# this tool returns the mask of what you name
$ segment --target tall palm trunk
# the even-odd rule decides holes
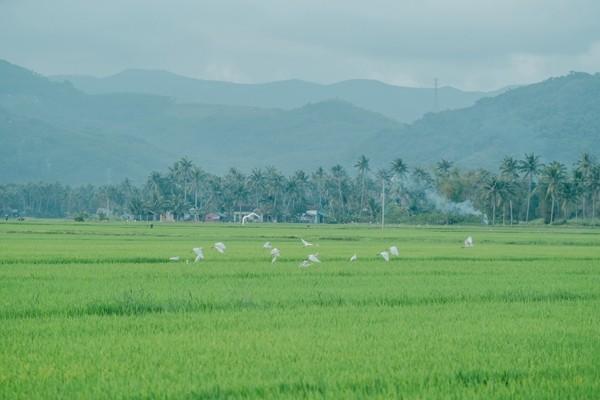
[[[363,211],[364,207],[364,202],[365,182],[365,175],[363,171],[361,178],[361,194],[360,207],[359,216],[362,216]]]
[[[527,209],[526,212],[526,222],[527,224],[529,220],[530,208],[530,204],[532,193],[532,176],[530,173],[529,177],[528,186]]]
[[[553,195],[552,197],[551,206],[551,215],[550,224],[553,224],[554,216],[555,199]]]
[[[197,188],[194,193],[194,200],[195,218],[195,222],[197,222],[199,221],[198,208],[198,195]]]
[[[513,225],[513,205],[512,198],[509,202],[510,216],[510,225]]]

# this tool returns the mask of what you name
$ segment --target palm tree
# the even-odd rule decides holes
[[[571,176],[573,194],[575,197],[574,201],[575,207],[574,206],[575,214],[575,218],[577,222],[578,216],[578,209],[579,211],[578,201],[580,197],[584,196],[585,192],[585,183],[582,172],[575,168],[572,172],[572,178]]]
[[[337,187],[338,198],[339,216],[343,216],[345,213],[345,208],[344,193],[343,189],[346,176],[346,171],[341,165],[337,164],[331,168],[331,174],[335,183],[336,189]]]
[[[512,157],[506,156],[503,160],[500,168],[502,177],[506,182],[504,189],[504,195],[506,195],[509,203],[510,215],[510,225],[513,225],[513,199],[515,192],[516,182],[519,177],[518,170],[518,161]]]
[[[392,161],[392,164],[390,170],[393,175],[399,179],[402,179],[406,175],[408,171],[408,167],[407,166],[401,158],[396,158],[396,159]]]
[[[397,183],[396,194],[397,199],[396,200],[399,204],[400,198],[401,193],[400,193],[402,185],[402,181],[408,172],[408,167],[401,158],[397,158],[392,161],[391,165],[390,170],[392,177]]]
[[[392,178],[392,173],[385,169],[379,169],[377,172],[377,177],[382,181],[381,204],[381,226],[383,230],[385,223],[385,203],[386,183]]]
[[[550,224],[553,224],[554,220],[554,210],[557,199],[560,195],[561,187],[565,179],[566,175],[566,168],[561,162],[553,161],[543,169],[543,176],[546,187],[546,197],[551,196],[551,209]]]
[[[265,181],[265,177],[263,172],[261,168],[256,168],[252,170],[252,171],[249,177],[249,185],[254,194],[255,200],[255,208],[258,209],[260,208],[260,201],[262,197],[262,193],[264,192]]]
[[[589,185],[592,198],[592,218],[595,219],[596,215],[596,200],[598,196],[598,192],[600,191],[600,164],[596,164],[593,168],[590,175],[589,181]]]
[[[281,175],[277,169],[272,166],[266,168],[264,173],[265,177],[266,194],[269,201],[269,206],[271,215],[274,219],[279,213],[279,204],[278,202],[282,195],[283,190],[285,181],[285,177]]]
[[[584,189],[589,189],[590,180],[594,166],[594,162],[593,157],[588,153],[586,152],[581,155],[580,159],[576,162],[577,170],[581,172],[583,179]],[[582,200],[582,217],[585,218],[586,210],[586,199],[590,193],[583,193]]]
[[[514,184],[504,178],[500,178],[497,182],[496,188],[497,192],[497,197],[503,208],[502,212],[503,226],[505,223],[506,209],[506,205],[508,201],[510,208],[510,221],[511,225],[513,224],[512,203],[512,199],[515,193]]]
[[[500,179],[495,175],[489,175],[487,179],[483,186],[484,194],[485,198],[491,203],[492,209],[492,225],[495,225],[496,215],[496,208],[498,203],[498,199],[500,192],[502,184]]]
[[[419,183],[425,187],[430,187],[433,183],[434,182],[429,172],[428,172],[424,169],[420,167],[417,167],[413,169],[412,176],[414,180],[418,183]]]
[[[569,211],[570,205],[574,205],[577,209],[577,203],[578,195],[577,184],[573,181],[564,181],[560,189],[560,196],[562,200],[562,208],[565,219],[568,219],[570,215]]]
[[[436,164],[436,170],[437,174],[441,176],[445,176],[449,175],[450,169],[452,168],[453,164],[453,163],[444,159],[443,159]]]
[[[312,180],[315,184],[318,198],[318,211],[322,210],[323,206],[324,184],[326,176],[326,173],[323,167],[319,166],[312,175]]]
[[[370,169],[369,164],[369,160],[363,154],[361,156],[354,166],[354,167],[358,169],[361,182],[361,187],[360,208],[359,215],[361,215],[364,207],[364,203],[365,183],[366,175]]]
[[[200,189],[206,177],[206,173],[199,167],[194,166],[191,172],[191,185],[194,192],[194,217],[197,222],[199,218],[198,196]]]
[[[525,154],[524,160],[520,160],[518,168],[524,175],[528,180],[528,191],[527,200],[526,219],[526,223],[528,223],[530,214],[530,210],[531,198],[533,194],[533,183],[534,179],[539,173],[543,165],[540,160],[540,157],[533,153]]]

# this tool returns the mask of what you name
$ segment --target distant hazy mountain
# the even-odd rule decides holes
[[[422,119],[409,126],[381,132],[372,138],[356,147],[356,153],[362,150],[374,157],[387,158],[398,155],[412,163],[429,164],[442,158],[452,161],[464,166],[496,168],[505,154],[521,158],[524,152],[536,152],[546,160],[559,160],[563,162],[574,162],[583,151],[600,154],[600,74],[572,73],[569,75],[514,89],[493,98],[483,99],[470,108],[427,115]]]
[[[577,73],[514,89],[496,97],[481,99],[473,107],[427,115],[409,126],[341,100],[323,101],[288,110],[226,105],[182,104],[166,97],[135,93],[85,94],[68,83],[59,83],[6,62],[0,62],[0,182],[52,180],[74,183],[102,183],[128,178],[141,181],[153,170],[160,170],[185,155],[210,172],[221,173],[231,166],[247,171],[252,168],[272,165],[289,174],[298,168],[313,170],[319,166],[329,167],[338,162],[350,169],[361,153],[371,158],[372,169],[388,165],[393,158],[402,157],[411,165],[431,165],[443,158],[465,166],[496,168],[503,155],[521,156],[526,152],[534,151],[545,158],[571,162],[583,151],[600,152],[600,75]]]
[[[90,94],[125,92],[144,93],[171,97],[180,102],[190,102],[272,108],[292,109],[300,107],[308,103],[336,99],[344,100],[362,108],[385,115],[402,122],[411,122],[434,110],[435,100],[434,88],[414,88],[393,86],[374,80],[350,80],[328,85],[323,85],[297,80],[291,80],[260,84],[240,84],[236,83],[193,79],[162,71],[136,69],[124,71],[115,75],[104,78],[97,78],[86,76],[56,76],[52,78],[61,81],[70,81],[76,87]],[[468,92],[449,87],[441,87],[438,91],[438,110],[465,108],[472,105],[480,98],[495,95],[501,92]]]
[[[0,151],[0,168],[12,170],[9,174],[0,174],[0,181],[55,180],[80,183],[91,182],[105,182],[109,176],[113,181],[127,177],[137,180],[144,178],[152,169],[160,169],[186,155],[211,172],[222,172],[233,166],[247,170],[256,167],[274,165],[287,172],[300,168],[312,169],[321,164],[330,165],[353,158],[347,151],[355,143],[366,140],[380,130],[396,128],[399,124],[379,114],[364,110],[346,102],[334,100],[311,104],[292,110],[270,109],[215,105],[179,104],[164,97],[140,94],[87,95],[66,83],[58,83],[9,63],[0,62],[0,139],[3,145]]]

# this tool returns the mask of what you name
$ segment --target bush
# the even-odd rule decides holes
[[[84,222],[87,217],[87,214],[84,212],[79,212],[74,218],[75,221],[78,222]]]

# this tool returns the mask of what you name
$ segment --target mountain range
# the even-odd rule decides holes
[[[436,94],[434,88],[416,88],[396,86],[373,80],[357,79],[326,85],[298,80],[290,80],[258,84],[245,84],[194,79],[159,70],[130,69],[104,78],[77,75],[52,76],[54,80],[71,82],[75,87],[89,94],[102,94],[120,92],[152,94],[170,97],[180,102],[185,102],[284,109],[289,110],[301,107],[306,104],[335,99],[345,101],[370,111],[377,112],[400,122],[409,123],[436,109]],[[503,89],[492,92],[469,92],[450,87],[442,87],[437,90],[437,110],[456,109],[471,106],[480,98],[494,96],[507,90]]]
[[[534,150],[545,158],[573,162],[581,152],[600,148],[600,74],[575,73],[506,91],[496,96],[481,98],[469,107],[426,114],[408,125],[380,112],[371,111],[339,97],[329,99],[313,98],[298,107],[288,109],[291,103],[274,108],[243,105],[196,103],[176,97],[134,92],[127,88],[110,87],[95,94],[87,93],[70,81],[52,79],[0,60],[0,182],[59,181],[78,184],[115,182],[127,177],[139,182],[153,170],[161,170],[185,155],[210,172],[221,173],[233,166],[244,170],[272,165],[287,173],[300,169],[314,170],[318,166],[328,167],[338,163],[350,168],[362,153],[370,158],[372,169],[388,165],[391,159],[400,157],[410,164],[428,166],[443,158],[463,166],[496,168],[504,154],[519,157]]]

